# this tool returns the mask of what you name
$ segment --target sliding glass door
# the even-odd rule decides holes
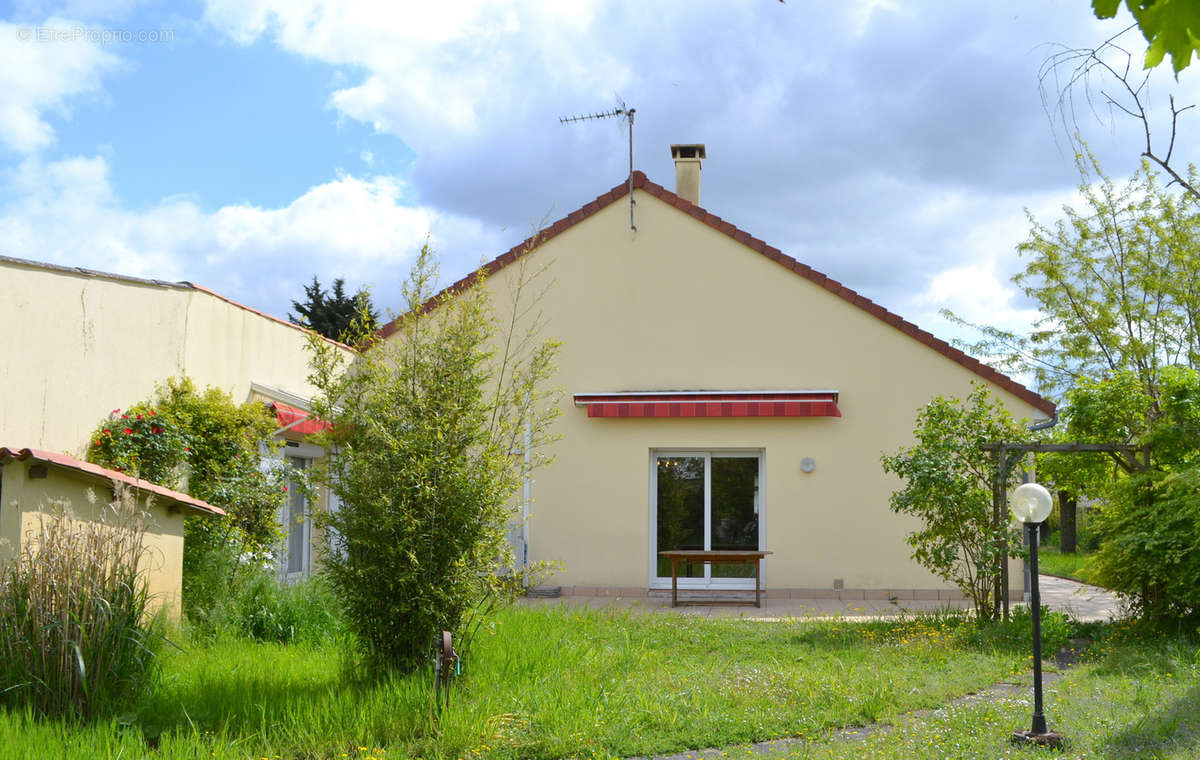
[[[658,557],[658,552],[672,549],[693,550],[756,550],[762,547],[760,482],[762,478],[762,456],[757,452],[656,452],[652,460],[651,510],[653,523],[652,546],[653,583],[657,586],[670,585],[671,561]],[[753,569],[748,565],[715,565],[694,564],[687,568],[679,564],[680,587],[753,587]]]

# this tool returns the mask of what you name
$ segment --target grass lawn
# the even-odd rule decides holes
[[[448,711],[436,725],[431,716],[429,674],[356,685],[345,677],[340,649],[256,644],[240,640],[190,645],[164,656],[161,684],[137,712],[101,724],[73,726],[0,711],[0,756],[7,758],[178,758],[627,757],[788,737],[802,739],[783,754],[798,757],[997,757],[1009,749],[1002,738],[1028,722],[1029,707],[1016,700],[937,711],[956,698],[999,681],[1027,677],[1028,661],[1021,635],[1010,628],[982,633],[952,616],[869,623],[793,621],[759,622],[606,611],[518,610],[506,611],[481,635]],[[1200,713],[1200,656],[1194,644],[1149,644],[1128,638],[1096,648],[1095,661],[1075,668],[1055,684],[1047,702],[1050,724],[1068,734],[1086,757],[1200,757],[1197,717]],[[861,741],[829,740],[834,728],[894,721],[903,727]],[[1061,640],[1069,631],[1051,620],[1046,633]],[[921,708],[935,710],[919,720],[903,716]],[[1136,755],[1145,746],[1162,749],[1164,754]]]
[[[1079,552],[1068,554],[1061,553],[1057,548],[1050,546],[1043,546],[1039,551],[1039,570],[1044,573],[1073,579],[1087,583],[1094,583],[1089,566],[1090,555]]]
[[[740,748],[726,754],[732,760],[775,758],[819,759],[906,758],[972,759],[1053,757],[1104,760],[1192,760],[1200,756],[1200,650],[1196,640],[1144,639],[1138,633],[1116,630],[1113,641],[1096,646],[1081,663],[1069,668],[1045,692],[1045,714],[1049,729],[1063,734],[1066,740],[1062,753],[1013,745],[1007,740],[1014,730],[1029,729],[1032,711],[1032,690],[1008,698],[955,705],[901,721],[894,730],[874,731],[861,740],[831,740],[787,747],[767,754]]]

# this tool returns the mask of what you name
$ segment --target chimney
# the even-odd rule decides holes
[[[701,144],[672,144],[671,151],[676,167],[676,194],[681,197],[699,206],[700,198],[700,183],[701,161],[706,158],[705,146]]]

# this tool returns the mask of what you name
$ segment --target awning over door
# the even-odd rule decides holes
[[[278,402],[273,402],[268,405],[274,410],[279,426],[297,434],[306,435],[313,434],[333,428],[329,422],[314,418],[310,412]]]
[[[574,398],[576,406],[587,406],[588,417],[609,418],[736,418],[761,417],[842,417],[837,405],[838,391],[818,391],[692,391],[583,393],[575,394]]]

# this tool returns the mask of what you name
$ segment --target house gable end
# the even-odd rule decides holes
[[[970,371],[984,380],[1002,389],[1049,416],[1054,413],[1056,404],[871,300],[713,214],[648,179],[642,171],[634,171],[632,186],[675,210],[703,224],[825,290],[849,304],[863,311]],[[550,241],[628,195],[630,183],[622,183],[542,230],[441,291],[423,305],[422,310],[430,308],[439,298],[470,286],[480,274],[490,276]],[[377,339],[385,339],[396,332],[401,317],[378,329]]]

